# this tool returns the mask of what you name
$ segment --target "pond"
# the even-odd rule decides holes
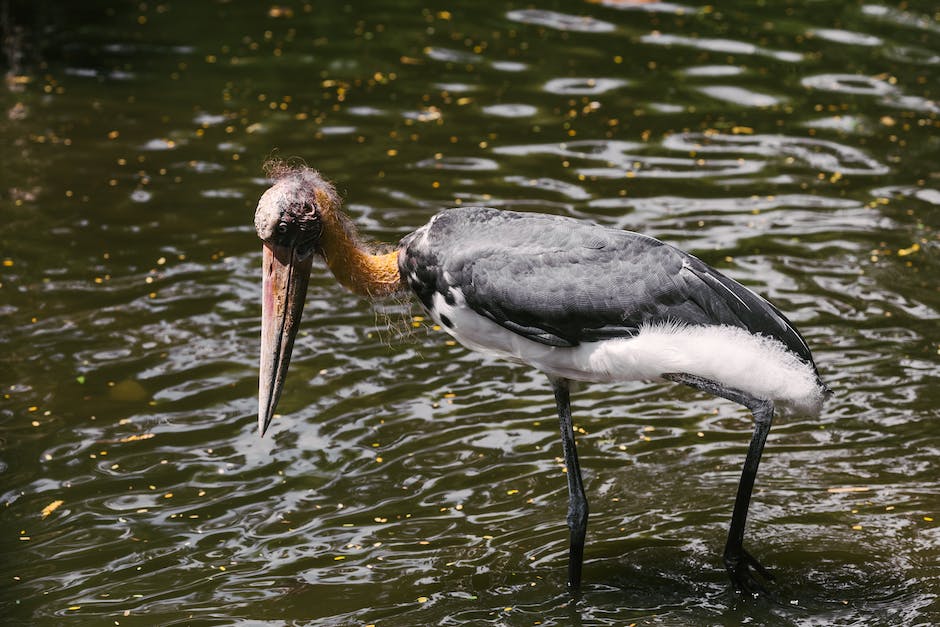
[[[499,625],[926,625],[940,623],[940,255],[940,17],[933,2],[744,2],[705,4],[619,0],[464,3],[418,2],[92,2],[1,3],[5,78],[0,119],[0,340],[4,346],[0,406],[0,603],[6,624]],[[261,246],[251,222],[270,156],[305,162],[333,180],[366,238],[393,244],[444,208],[471,205],[551,213],[647,233],[687,250],[776,303],[803,332],[834,395],[817,420],[781,414],[769,436],[748,520],[747,545],[777,577],[769,593],[754,600],[732,591],[720,557],[752,423],[745,409],[668,383],[588,384],[573,393],[574,420],[591,513],[581,594],[567,591],[566,481],[551,389],[543,374],[462,349],[404,298],[372,305],[343,290],[321,264],[314,266],[302,329],[277,417],[263,439],[256,432]]]

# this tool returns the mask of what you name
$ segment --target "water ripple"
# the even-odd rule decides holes
[[[588,16],[579,16],[561,13],[553,11],[536,9],[510,10],[505,16],[510,20],[523,23],[542,26],[563,31],[605,33],[616,30],[616,26],[612,23],[604,21]]]
[[[712,98],[745,106],[756,107],[769,107],[777,105],[784,101],[780,98],[755,92],[749,89],[736,86],[724,85],[712,85],[695,88],[700,92]]]
[[[601,94],[621,88],[629,84],[629,82],[623,79],[609,78],[561,78],[550,80],[544,84],[543,88],[546,92],[562,95],[592,95]]]
[[[743,159],[714,159],[704,160],[688,157],[661,157],[640,154],[634,150],[646,150],[648,146],[638,143],[618,141],[580,140],[566,143],[500,147],[493,150],[500,154],[527,156],[539,154],[546,154],[605,162],[604,167],[581,167],[576,171],[585,176],[608,178],[621,178],[628,176],[639,178],[696,178],[714,176],[742,175],[759,171],[764,167],[763,162]]]
[[[423,160],[417,163],[416,166],[422,168],[461,171],[484,171],[495,170],[499,168],[499,164],[495,161],[490,159],[475,157],[443,157],[439,159],[436,158]]]
[[[530,117],[534,115],[538,112],[538,108],[532,105],[521,103],[506,103],[486,106],[482,108],[483,112],[498,117],[513,118]]]
[[[804,59],[804,55],[796,52],[769,49],[749,43],[735,40],[708,38],[697,38],[656,32],[641,36],[642,43],[665,46],[685,46],[708,51],[735,54],[766,56],[781,61],[792,63],[798,63]]]
[[[580,186],[549,178],[543,177],[532,179],[516,176],[509,176],[504,179],[506,182],[513,183],[526,188],[532,188],[561,194],[569,198],[576,200],[585,200],[591,198],[591,194]]]
[[[680,15],[694,14],[700,9],[697,7],[656,0],[587,0],[587,2],[601,5],[605,7],[625,11],[638,11],[652,13],[672,13]]]
[[[810,31],[811,35],[833,42],[853,45],[857,45],[869,47],[882,45],[885,42],[879,37],[859,32],[840,29],[821,28]]]
[[[852,74],[821,74],[802,78],[800,83],[804,86],[825,91],[845,93],[871,95],[885,95],[895,91],[895,87],[884,80],[872,77]]]
[[[889,167],[856,148],[827,140],[777,135],[738,135],[715,133],[678,133],[665,138],[662,145],[675,151],[702,153],[758,154],[777,158],[792,157],[803,161],[812,168],[829,172],[840,172],[844,174],[869,175],[880,175],[889,172]]]

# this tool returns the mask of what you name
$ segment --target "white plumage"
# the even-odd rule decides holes
[[[611,382],[661,379],[661,374],[679,372],[719,381],[761,399],[771,400],[799,414],[818,415],[824,398],[824,392],[812,367],[775,339],[750,333],[738,326],[693,326],[677,323],[644,325],[636,336],[583,343],[573,347],[551,346],[535,342],[510,331],[475,312],[467,306],[459,289],[453,289],[456,303],[450,306],[440,294],[435,294],[431,317],[451,335],[467,348],[517,363],[529,365],[551,376],[581,381]],[[442,324],[442,316],[451,324]]]

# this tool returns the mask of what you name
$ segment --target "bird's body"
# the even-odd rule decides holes
[[[574,380],[604,382],[659,379],[664,373],[683,372],[703,377],[807,413],[817,413],[824,392],[807,346],[800,334],[773,305],[685,252],[645,235],[607,228],[557,216],[468,207],[446,210],[400,242],[398,261],[401,277],[434,320],[468,348],[534,367],[551,376]]]
[[[743,590],[763,589],[755,574],[770,580],[770,575],[743,547],[744,526],[758,464],[776,404],[816,415],[829,391],[820,379],[809,348],[797,330],[776,307],[693,256],[653,238],[557,216],[472,207],[443,210],[389,252],[374,253],[359,240],[351,223],[341,212],[335,191],[315,172],[306,168],[283,168],[275,174],[276,183],[262,196],[254,221],[264,243],[264,285],[259,423],[262,433],[270,422],[282,387],[301,313],[313,255],[318,253],[344,286],[369,298],[410,290],[437,323],[467,348],[540,369],[552,382],[559,415],[569,491],[569,586],[580,584],[588,509],[573,436],[568,381],[672,380],[744,405],[754,414],[755,429],[738,489],[724,560],[735,586]]]

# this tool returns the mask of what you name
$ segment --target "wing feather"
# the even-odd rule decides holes
[[[552,346],[574,346],[581,343],[635,335],[644,324],[733,325],[778,339],[801,358],[813,363],[808,347],[792,324],[772,304],[693,256],[651,237],[631,232],[609,229],[562,217],[465,207],[442,212],[426,228],[403,240],[402,275],[415,278],[410,283],[428,308],[434,291],[447,296],[458,289],[469,308],[507,329],[533,341]]]

